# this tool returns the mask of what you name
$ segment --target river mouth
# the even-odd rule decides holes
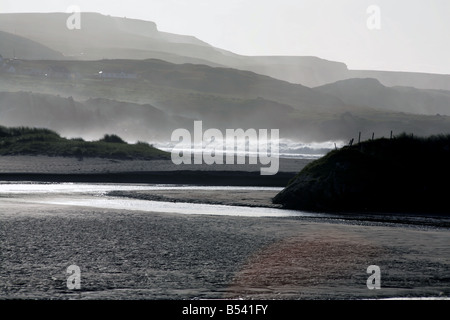
[[[154,213],[165,213],[190,215],[233,216],[252,217],[256,218],[269,217],[342,221],[359,224],[375,223],[382,224],[398,224],[422,227],[450,228],[450,217],[440,215],[393,213],[324,213],[282,209],[277,205],[272,204],[272,198],[284,188],[277,187],[215,186],[178,185],[168,184],[133,184],[60,182],[0,182],[0,199],[5,203],[25,203],[39,205],[51,205],[85,207],[114,210],[127,210]]]
[[[135,185],[101,184],[71,183],[9,183],[0,185],[0,195],[6,198],[1,200],[27,203],[89,207],[107,209],[165,213],[205,215],[221,215],[255,217],[324,217],[328,215],[316,213],[311,213],[267,207],[235,206],[231,205],[200,203],[192,203],[188,201],[155,201],[118,196],[109,196],[111,192],[144,193],[167,193],[176,192],[181,194],[217,192],[230,195],[234,193],[245,194],[263,193],[276,194],[282,188],[262,187],[205,187],[181,185]]]
[[[403,223],[384,223],[345,219],[314,213],[293,212],[271,207],[251,207],[139,199],[142,195],[159,193],[180,200],[181,196],[196,198],[201,193],[208,199],[213,193],[228,198],[235,198],[245,203],[258,201],[278,192],[279,188],[251,187],[195,187],[183,185],[145,185],[58,183],[2,183],[0,187],[0,232],[2,263],[0,270],[0,299],[94,299],[117,300],[142,299],[151,300],[164,299],[363,299],[449,297],[450,287],[448,272],[450,254],[448,229],[415,227],[407,226]],[[373,291],[366,288],[367,268],[370,264],[380,266],[382,274],[382,290]],[[79,266],[81,271],[81,289],[73,291],[67,287],[67,268],[72,265]],[[112,191],[137,194],[138,198],[107,195]]]

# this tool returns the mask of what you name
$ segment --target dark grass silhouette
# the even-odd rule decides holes
[[[289,182],[288,186],[273,199],[274,204],[281,204],[285,208],[313,211],[332,212],[353,212],[446,213],[450,213],[450,208],[448,204],[448,187],[450,176],[450,135],[442,135],[427,137],[415,137],[411,135],[403,134],[392,139],[380,139],[363,142],[352,146],[347,146],[339,150],[334,150],[323,157],[309,164],[293,179]]]
[[[170,159],[170,154],[143,142],[139,142],[135,144],[129,144],[117,135],[106,135],[98,141],[85,141],[81,138],[69,139],[64,138],[54,131],[47,129],[23,127],[19,127],[9,128],[0,126],[0,155],[40,155],[53,156],[76,157],[80,159],[84,157],[94,157],[116,159],[138,159],[142,160],[163,159]]]

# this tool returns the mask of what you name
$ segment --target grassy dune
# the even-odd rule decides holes
[[[97,141],[85,141],[81,138],[71,139],[67,139],[62,137],[57,133],[49,129],[22,127],[9,128],[0,126],[0,155],[40,155],[53,156],[76,157],[80,159],[84,157],[94,157],[116,159],[139,159],[143,160],[164,159],[170,159],[170,154],[161,150],[157,149],[145,142],[139,142],[135,144],[128,144],[119,137],[115,135],[106,135],[101,139]]]
[[[275,204],[281,204],[286,208],[305,210],[331,212],[429,212],[450,213],[447,202],[448,194],[447,184],[450,178],[450,135],[433,136],[424,138],[404,134],[392,139],[377,139],[364,142],[333,151],[306,166],[273,200]]]

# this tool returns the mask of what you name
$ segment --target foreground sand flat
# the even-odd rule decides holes
[[[155,160],[151,161],[139,160],[118,160],[95,158],[87,158],[81,159],[61,157],[33,156],[0,156],[0,181],[36,181],[59,182],[98,182],[131,183],[180,184],[211,185],[272,186],[283,187],[306,165],[312,161],[308,159],[280,159],[280,166],[279,171],[276,175],[264,176],[260,173],[261,165],[253,165],[247,164],[237,165],[174,165],[171,160]]]
[[[1,255],[0,276],[0,299],[267,299],[358,299],[410,297],[415,298],[450,297],[450,229],[448,219],[395,216],[376,216],[366,215],[323,217],[253,217],[200,214],[157,213],[151,206],[154,201],[209,203],[233,206],[272,207],[271,200],[277,190],[243,190],[235,192],[202,189],[185,192],[179,190],[119,192],[108,196],[148,201],[149,211],[124,210],[89,207],[89,200],[85,206],[46,204],[37,202],[51,196],[0,194],[0,250]],[[103,172],[146,172],[150,169],[165,173],[178,170],[169,163],[122,161],[95,159],[79,161],[75,159],[31,157],[0,157],[0,172],[22,173],[25,178],[31,173],[72,174],[78,171],[91,174],[97,169]],[[72,264],[81,268],[81,290],[67,289],[67,269]],[[381,290],[367,289],[367,269],[372,264],[381,268]],[[286,161],[282,167],[285,172],[293,172],[310,161]],[[218,168],[194,167],[193,175],[200,171],[211,172]],[[245,170],[251,171],[255,168],[241,169],[237,176],[245,180]]]
[[[2,242],[2,255],[0,299],[162,299],[230,298],[259,299],[352,299],[406,297],[444,297],[450,295],[450,281],[448,277],[450,250],[450,234],[448,228],[421,227],[409,225],[373,222],[300,218],[264,218],[156,213],[3,201],[0,211],[0,238]],[[66,268],[74,263],[81,268],[81,291],[68,290]],[[369,265],[378,265],[381,269],[381,290],[368,290],[366,283],[369,274],[365,272]]]
[[[67,157],[25,156],[0,156],[0,173],[36,173],[47,174],[106,173],[128,172],[173,171],[180,171],[184,170],[197,171],[236,171],[259,172],[262,165],[252,165],[248,164],[240,165],[235,164],[231,165],[208,165],[204,164],[200,165],[174,165],[171,160],[153,160],[149,161],[143,160],[120,160],[97,158],[87,158],[79,159]],[[288,172],[297,173],[307,164],[312,161],[308,159],[280,159],[280,172]]]

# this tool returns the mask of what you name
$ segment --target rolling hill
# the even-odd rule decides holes
[[[154,22],[107,16],[96,13],[81,13],[81,30],[69,30],[66,26],[66,21],[71,14],[65,13],[17,13],[15,14],[0,14],[0,31],[11,33],[34,41],[63,54],[66,59],[83,60],[122,59],[159,59],[178,64],[188,63],[219,67],[232,68],[249,71],[309,87],[315,87],[345,79],[356,78],[375,78],[387,86],[411,86],[416,88],[450,90],[450,75],[440,75],[400,72],[349,70],[345,63],[330,61],[316,57],[272,56],[242,56],[210,45],[192,36],[173,34],[159,31]],[[25,56],[25,51],[17,49],[16,56]],[[8,50],[0,47],[0,53],[6,56],[1,50]],[[56,59],[47,55],[44,59]]]
[[[22,61],[16,65],[16,75],[27,75],[31,69],[36,76],[28,79],[16,77],[14,82],[1,78],[3,88],[8,88],[7,92],[20,90],[56,94],[62,93],[69,95],[88,98],[93,97],[100,97],[132,102],[145,103],[153,103],[156,107],[169,108],[174,112],[182,112],[184,116],[191,111],[184,107],[170,106],[170,101],[175,101],[179,103],[195,94],[210,95],[228,100],[233,98],[248,99],[261,98],[289,105],[293,108],[302,111],[348,110],[340,99],[298,84],[294,84],[247,71],[228,68],[215,68],[203,65],[169,63],[164,61],[152,60],[112,60],[90,61]],[[58,77],[54,77],[46,71],[52,69],[64,70]],[[126,79],[126,75],[133,75],[132,79]]]
[[[204,129],[215,128],[222,130],[236,128],[280,129],[280,137],[294,141],[313,142],[347,140],[358,137],[358,132],[362,133],[362,140],[370,139],[373,133],[376,137],[388,136],[391,130],[396,134],[403,132],[411,132],[418,135],[425,135],[447,133],[450,126],[450,116],[428,116],[372,110],[319,115],[312,112],[304,113],[278,102],[262,99],[244,99],[232,98],[228,99],[212,95],[188,94],[184,97],[192,97],[183,104],[175,100],[165,100],[166,105],[173,102],[174,108],[160,109],[161,105],[157,108],[150,104],[140,104],[101,98],[92,98],[85,100],[77,100],[73,98],[47,94],[26,92],[0,92],[0,125],[13,126],[43,127],[57,131],[64,136],[74,138],[79,137],[89,140],[99,139],[106,132],[119,135],[129,142],[142,141],[153,143],[170,141],[171,133],[178,128],[185,128],[192,131],[194,120],[202,120]],[[172,111],[176,108],[185,108],[191,116],[182,116]]]
[[[0,92],[0,124],[7,126],[20,126],[44,128],[49,128],[58,132],[67,137],[80,137],[90,140],[98,139],[106,132],[120,135],[128,141],[136,141],[140,139],[150,141],[161,139],[167,139],[173,129],[179,126],[186,126],[192,122],[180,117],[171,116],[149,105],[140,105],[97,98],[84,101],[77,101],[70,97],[66,98],[59,96],[26,92]]]
[[[396,86],[391,84],[411,83],[418,87],[450,87],[450,76],[367,71],[373,79],[362,77],[366,71],[350,71],[345,64],[312,57],[244,57],[212,46],[193,37],[160,32],[152,22],[106,16],[95,13],[83,13],[81,30],[69,30],[65,24],[69,15],[64,13],[38,14],[0,14],[0,38],[19,38],[28,45],[15,52],[18,57],[24,50],[48,55],[38,60],[18,59],[5,61],[0,70],[0,124],[17,126],[46,127],[68,136],[82,136],[86,138],[97,138],[104,128],[129,140],[168,140],[172,131],[178,127],[191,128],[195,120],[204,120],[204,128],[251,128],[280,129],[280,136],[305,142],[337,140],[349,140],[361,133],[363,138],[387,136],[391,133],[409,132],[419,135],[448,133],[450,126],[449,108],[450,96],[449,91]],[[297,82],[312,84],[328,83],[318,87],[306,86]],[[53,54],[58,56],[52,60],[48,60]],[[2,46],[0,52],[10,48]]]
[[[20,36],[1,31],[0,32],[0,54],[2,54],[3,58],[13,58],[29,60],[57,60],[64,59],[64,57],[61,53],[51,49],[39,43]]]
[[[450,115],[450,91],[417,89],[412,87],[387,87],[383,85],[376,79],[349,79],[315,88],[317,91],[335,96],[340,99],[348,105],[365,106],[370,108],[391,111],[417,114],[434,115],[438,114],[445,115]]]

